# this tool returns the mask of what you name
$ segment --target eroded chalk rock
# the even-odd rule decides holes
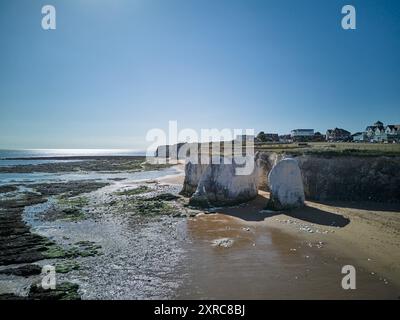
[[[244,167],[241,165],[236,163],[234,159],[232,159],[227,163],[222,157],[219,163],[214,162],[208,165],[201,176],[195,192],[190,199],[189,204],[202,207],[231,205],[246,202],[256,197],[258,193],[255,170],[253,164],[252,169],[248,174],[240,175],[236,169]],[[254,157],[247,159],[254,163]],[[198,169],[200,173],[202,169]]]
[[[257,184],[258,189],[267,191],[269,190],[268,185],[268,175],[271,170],[275,164],[283,158],[283,155],[273,152],[260,152],[258,151],[255,156],[255,165]]]
[[[277,210],[290,209],[303,206],[305,198],[301,172],[297,161],[291,158],[287,158],[280,161],[273,167],[268,176],[268,183],[270,191],[270,200],[267,207],[270,209]]]
[[[183,185],[183,189],[181,190],[180,194],[185,196],[187,197],[191,197],[196,191],[201,178],[201,177],[205,171],[208,166],[208,164],[204,164],[198,163],[201,161],[195,161],[188,159],[185,165],[185,176]]]

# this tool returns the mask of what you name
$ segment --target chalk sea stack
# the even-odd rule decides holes
[[[189,205],[201,207],[222,206],[232,205],[245,202],[255,198],[258,193],[255,170],[252,170],[250,174],[242,175],[237,174],[237,169],[244,166],[236,164],[235,159],[231,159],[230,163],[226,163],[224,158],[222,156],[219,163],[214,162],[206,166],[205,170],[198,170],[203,172],[198,183],[196,190],[190,199]],[[254,161],[253,157],[250,161]],[[198,174],[197,170],[194,171]]]
[[[270,191],[270,199],[267,206],[268,209],[279,210],[291,209],[301,207],[304,205],[305,197],[301,172],[298,164],[296,160],[291,158],[287,158],[280,161],[273,167],[268,176],[268,184]]]

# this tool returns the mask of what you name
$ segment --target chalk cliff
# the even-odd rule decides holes
[[[273,167],[268,176],[268,184],[270,191],[270,199],[268,203],[268,208],[276,210],[290,209],[300,207],[304,205],[305,198],[302,178],[299,166],[296,160],[292,158],[287,158],[280,161]]]
[[[304,190],[305,198],[311,200],[379,201],[384,202],[400,202],[400,157],[372,156],[331,156],[312,154],[314,155],[293,155],[299,165]],[[219,165],[197,164],[187,162],[185,169],[185,180],[181,194],[190,197],[197,193],[192,202],[208,199],[211,204],[233,203],[244,202],[254,197],[255,193],[253,185],[253,179],[257,189],[272,191],[268,185],[268,175],[276,164],[282,159],[284,155],[271,152],[258,152],[255,156],[255,169],[253,174],[246,178],[238,178],[229,173],[232,168]],[[290,158],[290,153],[285,156]]]
[[[236,169],[241,166],[236,163],[234,159],[228,164],[223,162],[223,158],[221,158],[221,164],[209,164],[205,169],[200,178],[195,192],[190,199],[189,204],[202,207],[232,205],[248,201],[256,197],[258,193],[255,170],[246,175],[238,175]],[[253,157],[250,161],[254,161]],[[202,170],[201,168],[196,174]]]
[[[258,189],[262,190],[267,191],[269,190],[268,183],[268,175],[271,170],[279,160],[283,159],[283,155],[278,153],[270,152],[260,152],[258,151],[255,155],[255,167],[256,173],[255,171],[256,176]]]
[[[185,176],[183,185],[183,189],[181,190],[180,194],[186,196],[186,197],[190,197],[195,193],[201,178],[203,174],[208,166],[208,164],[201,164],[199,160],[195,162],[188,158],[185,165]]]
[[[301,170],[306,198],[312,200],[337,200],[360,201],[366,200],[382,202],[400,202],[400,157],[365,157],[351,156],[325,157],[313,155],[305,155],[297,158]]]

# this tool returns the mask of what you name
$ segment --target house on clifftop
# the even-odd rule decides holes
[[[333,128],[335,129],[331,129],[327,130],[326,135],[326,141],[333,142],[344,142],[351,141],[351,133],[348,131],[344,129],[338,128]]]
[[[366,131],[365,129],[365,134],[369,142],[387,142],[391,143],[396,142],[400,142],[400,125],[390,125],[384,126],[384,125],[381,121],[377,121],[371,126],[367,126]]]

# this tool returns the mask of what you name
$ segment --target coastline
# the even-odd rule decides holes
[[[236,206],[204,210],[187,207],[188,199],[178,196],[184,177],[183,163],[164,168],[155,164],[154,171],[140,172],[141,179],[132,179],[138,174],[132,171],[117,170],[106,179],[107,186],[91,185],[95,181],[55,182],[36,184],[19,183],[42,193],[51,192],[50,202],[39,197],[38,204],[26,204],[23,216],[32,233],[47,238],[63,249],[60,257],[33,261],[28,265],[55,263],[68,271],[60,275],[60,280],[79,285],[77,292],[84,299],[197,299],[280,299],[397,299],[400,291],[399,252],[400,238],[398,232],[400,223],[399,206],[374,203],[358,203],[334,202],[327,204],[306,201],[306,207],[290,211],[274,213],[263,210],[269,194],[261,191],[255,200]],[[27,289],[37,277],[30,278],[13,275],[2,275],[1,271],[20,266],[18,263],[0,267],[0,293],[29,294]],[[358,289],[351,292],[341,289],[341,267],[348,264],[355,265],[357,272]],[[71,220],[61,210],[66,203],[81,211]],[[11,188],[1,195],[10,200],[16,191]],[[73,258],[61,255],[73,249],[78,255]],[[73,190],[75,195],[68,194],[63,200],[60,195]],[[77,243],[83,243],[89,247],[77,247]],[[115,161],[117,167],[122,163]]]

